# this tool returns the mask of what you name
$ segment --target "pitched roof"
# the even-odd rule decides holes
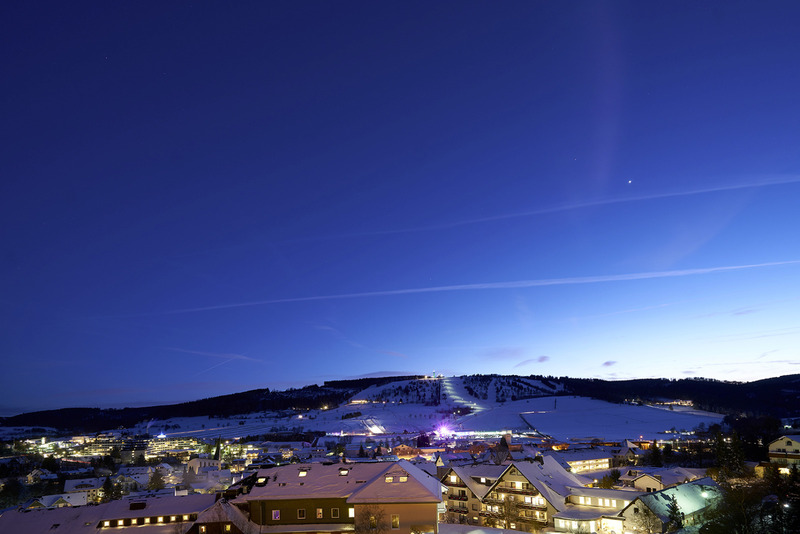
[[[366,463],[326,465],[320,464],[294,464],[257,472],[256,480],[262,480],[263,484],[258,483],[246,494],[240,496],[233,502],[244,502],[257,499],[279,500],[284,499],[317,498],[346,498],[350,502],[439,502],[441,498],[441,484],[437,480],[409,462],[403,460],[391,463]],[[400,482],[400,477],[408,477],[404,482]],[[387,482],[386,477],[392,477],[392,482]]]
[[[664,522],[668,520],[669,513],[668,506],[674,498],[683,514],[689,515],[708,507],[720,491],[718,486],[711,478],[705,478],[675,486],[656,492],[643,495],[637,498]]]
[[[569,488],[584,485],[584,481],[572,473],[565,470],[557,460],[549,456],[543,456],[543,464],[537,461],[513,463],[508,469],[515,468],[537,489],[548,503],[560,512],[566,508],[566,498],[569,493]]]
[[[224,499],[220,499],[210,507],[199,514],[195,524],[212,523],[229,522],[235,525],[239,530],[245,534],[257,534],[259,531],[259,526],[249,521],[241,510]]]

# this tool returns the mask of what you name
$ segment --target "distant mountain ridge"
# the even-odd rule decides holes
[[[222,417],[264,411],[293,411],[340,405],[356,398],[372,402],[400,402],[408,404],[438,405],[441,401],[453,405],[455,401],[446,399],[436,381],[426,380],[421,376],[403,376],[331,381],[298,389],[272,391],[267,388],[170,405],[118,409],[70,408],[25,413],[0,420],[0,426],[21,426],[44,427],[89,432],[118,427],[130,427],[142,421],[180,417],[215,416]],[[782,417],[800,416],[800,375],[789,375],[745,383],[727,382],[701,378],[679,379],[640,379],[619,381],[534,375],[526,376],[492,374],[462,376],[460,380],[466,392],[475,399],[500,403],[544,396],[571,395],[590,397],[611,402],[649,402],[673,399],[692,401],[696,408],[726,414],[749,414]]]

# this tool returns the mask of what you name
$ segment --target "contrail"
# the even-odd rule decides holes
[[[679,197],[718,192],[796,183],[800,182],[800,176],[786,176],[755,182],[694,189],[674,192],[656,193],[645,195],[599,199],[569,204],[565,204],[520,212],[492,215],[486,217],[447,222],[418,227],[360,232],[329,236],[322,236],[310,238],[302,238],[298,241],[311,240],[398,234],[442,230],[475,224],[555,213],[601,206],[667,198]]]
[[[497,289],[510,289],[552,286],[640,280],[698,275],[729,271],[743,270],[776,266],[800,264],[800,259],[777,262],[679,270],[582,277],[512,281],[427,287],[365,292],[263,300],[166,311],[159,314],[177,314],[246,307],[273,304],[375,297],[443,292]]]

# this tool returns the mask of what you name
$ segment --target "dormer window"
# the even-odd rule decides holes
[[[308,470],[306,469],[301,469],[300,471],[299,469],[298,475],[299,477],[303,477],[307,476]]]
[[[340,468],[339,471],[339,476],[347,476],[349,472],[349,469],[345,468]]]

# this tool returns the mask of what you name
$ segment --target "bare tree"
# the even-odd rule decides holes
[[[354,534],[386,534],[390,527],[385,510],[381,507],[374,505],[367,505],[360,508],[355,517]]]
[[[640,512],[633,517],[632,522],[633,529],[638,533],[651,534],[662,532],[663,526],[661,520],[648,508],[644,506],[640,506]]]

